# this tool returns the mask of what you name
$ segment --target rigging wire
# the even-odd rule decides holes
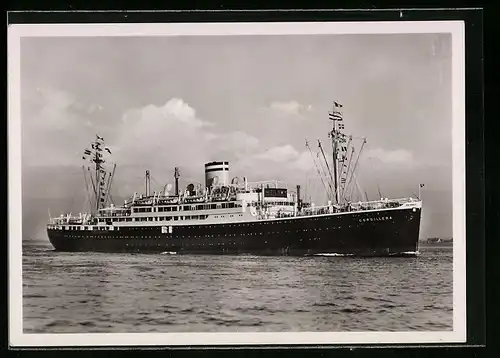
[[[352,182],[352,180],[354,176],[359,162],[360,156],[363,150],[364,146],[366,142],[366,138],[364,139],[357,157],[356,160],[355,164],[351,173],[351,174],[347,187],[349,189]],[[352,191],[351,192],[352,194]]]
[[[90,207],[89,209],[93,208],[92,207],[92,203],[91,196],[88,183],[84,165],[82,165],[83,175],[84,176],[85,188],[87,194],[86,197],[86,204],[85,202],[84,207],[85,208],[85,203],[86,205],[88,201],[88,203]],[[83,210],[85,211],[85,209]]]
[[[317,171],[323,185],[326,192],[328,193],[328,189],[327,186],[326,186],[322,176],[314,158],[314,156],[310,147],[306,139],[306,147],[308,148],[311,155],[312,159]]]
[[[325,176],[325,181],[327,182],[331,192],[331,195],[334,196],[335,191],[334,190],[332,186],[332,183],[328,180],[327,171],[328,170],[325,170],[323,163],[319,158],[319,153],[317,153],[319,163],[324,176]],[[330,193],[327,192],[328,197],[330,194]]]
[[[330,183],[333,184],[334,180],[332,174],[332,173],[327,160],[326,157],[325,153],[321,144],[320,140],[318,138],[318,145],[321,151],[324,161],[326,165],[327,171],[329,174],[331,181]],[[331,184],[330,187],[331,189]],[[333,188],[332,191],[333,193]]]
[[[343,184],[341,193],[341,197],[345,200],[345,196],[344,195],[346,191],[347,187],[347,178],[349,178],[350,170],[351,165],[353,156],[355,151],[355,149],[353,146],[351,149],[351,153],[349,157],[349,160],[346,173],[346,182]]]

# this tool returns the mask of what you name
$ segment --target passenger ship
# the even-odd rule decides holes
[[[175,189],[169,183],[159,192],[151,193],[149,170],[145,177],[145,193],[140,195],[136,193],[120,207],[110,203],[110,193],[116,165],[110,171],[105,167],[112,150],[105,146],[103,138],[99,136],[84,153],[83,159],[89,163],[83,167],[91,198],[92,213],[75,215],[66,214],[50,219],[47,229],[49,240],[57,251],[127,252],[155,252],[185,254],[324,255],[372,256],[412,256],[417,254],[422,204],[419,198],[409,198],[353,201],[354,193],[359,187],[355,174],[362,149],[367,139],[362,138],[361,150],[355,151],[355,137],[344,134],[344,120],[339,103],[334,102],[329,117],[333,124],[328,134],[332,144],[332,155],[329,161],[319,139],[317,157],[305,141],[327,194],[327,205],[317,206],[301,198],[300,185],[292,190],[279,181],[250,182],[245,178],[230,178],[229,161],[216,161],[205,164],[205,186],[189,184],[184,191],[179,189],[179,168],[174,169]]]

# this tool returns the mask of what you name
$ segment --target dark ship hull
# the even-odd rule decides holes
[[[418,250],[418,244],[421,208],[402,208],[359,212],[353,212],[246,222],[194,225],[173,225],[171,233],[160,226],[138,226],[132,227],[120,226],[118,230],[97,231],[48,229],[48,238],[57,251],[129,252],[174,252],[180,254],[245,254],[268,255],[289,255],[296,256],[320,254],[333,254],[359,256],[383,256],[414,255]]]

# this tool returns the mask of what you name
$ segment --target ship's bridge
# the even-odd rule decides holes
[[[108,217],[111,216],[129,216],[131,211],[130,208],[122,207],[115,207],[112,203],[111,206],[101,209],[99,209],[99,215]]]

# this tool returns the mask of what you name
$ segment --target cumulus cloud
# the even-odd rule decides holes
[[[252,154],[259,149],[260,140],[242,131],[233,131],[233,132],[217,134],[211,133],[206,133],[205,137],[209,140],[209,144],[213,159],[218,159],[214,156],[230,157],[233,158],[243,158]]]
[[[297,157],[294,162],[290,165],[291,169],[296,169],[307,172],[312,170],[315,168],[310,153],[307,151],[302,151]]]
[[[112,144],[117,162],[122,163],[135,164],[147,161],[152,169],[156,166],[161,170],[168,167],[179,166],[192,175],[202,175],[203,165],[206,161],[217,160],[229,160],[232,167],[242,175],[268,176],[277,175],[286,175],[283,170],[308,170],[310,166],[304,153],[300,153],[290,144],[274,147],[268,150],[262,149],[262,143],[256,138],[242,131],[236,131],[226,132],[212,123],[198,117],[195,110],[189,104],[177,98],[168,101],[162,106],[149,105],[144,107],[127,111],[123,117],[121,125],[116,128],[117,135]]]
[[[308,151],[299,152],[296,148],[289,144],[274,147],[262,152],[256,153],[253,157],[253,165],[263,168],[269,173],[280,176],[284,176],[296,179],[306,172],[314,169],[314,164]]]
[[[275,162],[288,162],[292,160],[296,160],[298,158],[299,154],[295,148],[287,143],[287,145],[275,147],[257,155],[256,158],[268,160]]]
[[[114,156],[117,162],[129,165],[147,165],[153,163],[153,166],[161,167],[183,165],[189,166],[202,164],[209,156],[207,143],[211,141],[205,135],[204,129],[214,125],[197,117],[195,109],[181,99],[177,98],[172,98],[163,105],[159,106],[150,104],[144,107],[127,110],[123,115],[121,122],[115,129],[114,136],[108,144],[114,148]]]
[[[309,152],[299,152],[291,143],[269,148],[270,142],[264,143],[259,139],[243,131],[230,131],[211,122],[198,114],[195,108],[181,98],[171,98],[160,105],[151,104],[141,107],[127,109],[113,122],[102,123],[95,120],[103,109],[99,104],[84,106],[82,101],[63,91],[38,90],[38,102],[35,115],[25,125],[30,135],[25,137],[28,153],[26,164],[31,165],[35,162],[40,165],[80,165],[81,153],[95,137],[96,132],[103,136],[113,153],[110,160],[117,163],[117,176],[115,180],[115,188],[121,193],[139,190],[143,180],[143,170],[149,169],[158,182],[169,181],[175,166],[180,167],[183,180],[194,180],[203,181],[203,163],[214,160],[226,160],[230,162],[232,175],[246,176],[251,180],[273,179],[288,180],[295,182],[313,167]],[[37,140],[37,148],[32,145]]]
[[[233,168],[243,175],[267,177],[300,175],[316,170],[309,152],[297,150],[291,143],[269,148],[266,143],[242,131],[228,131],[201,117],[193,107],[182,99],[174,97],[166,101],[162,105],[150,104],[143,107],[124,110],[120,119],[105,136],[107,144],[113,149],[113,159],[119,167],[130,166],[140,175],[138,168],[146,168],[164,173],[176,166],[183,168],[185,172],[202,177],[204,163],[213,160],[229,160]],[[37,89],[35,101],[37,106],[36,116],[31,117],[27,126],[29,134],[24,139],[29,143],[26,157],[28,161],[44,164],[52,163],[75,164],[81,157],[75,150],[83,149],[95,135],[95,131],[102,133],[101,128],[94,120],[96,113],[103,110],[102,105],[89,103],[84,107],[84,102],[65,92],[52,89]],[[390,150],[382,148],[375,148],[368,151],[362,156],[366,162],[379,163],[387,167],[401,168],[416,165],[413,153],[403,149]],[[308,110],[306,106],[302,105],[295,101],[273,103],[272,108],[284,112],[295,113]]]
[[[43,88],[39,87],[32,91],[27,90],[23,93],[22,102],[22,147],[23,163],[36,166],[51,165],[70,165],[75,163],[80,154],[75,155],[75,146],[85,146],[89,136],[94,135],[92,128],[96,113],[104,109],[98,104],[80,101],[70,93],[54,88],[47,87]]]
[[[287,102],[277,101],[270,104],[270,109],[274,111],[282,114],[291,115],[299,115],[305,113],[303,112],[308,112],[312,111],[312,105],[303,105],[296,101],[292,100]]]
[[[73,119],[77,115],[91,115],[96,112],[100,112],[104,109],[100,104],[78,100],[74,96],[67,92],[50,87],[42,88],[38,87],[36,90],[36,95],[30,98],[32,102],[42,107],[41,113],[51,111],[51,115],[55,115],[54,121],[61,119],[58,115],[65,111],[69,112],[72,114],[71,118],[66,119]],[[51,124],[65,125],[65,121],[58,121],[60,122]]]
[[[152,173],[157,173],[157,177],[170,177],[172,169],[176,166],[180,167],[183,179],[203,181],[203,163],[215,160],[226,160],[230,162],[232,167],[250,169],[245,166],[250,158],[260,150],[260,143],[258,139],[242,131],[228,131],[207,120],[201,118],[190,104],[178,98],[169,99],[163,106],[148,105],[142,108],[131,109],[125,112],[120,125],[116,127],[114,138],[108,143],[113,149],[113,156],[118,164],[128,166],[126,176],[141,174],[138,168],[150,169]]]
[[[36,88],[36,94],[29,98],[30,103],[37,111],[36,115],[29,118],[25,118],[34,129],[41,127],[49,128],[52,130],[62,129],[73,123],[76,119],[75,114],[71,112],[72,107],[76,101],[71,95],[63,91],[50,88]]]
[[[123,119],[124,124],[134,126],[143,127],[143,125],[173,125],[178,124],[188,129],[199,128],[205,126],[212,126],[212,123],[197,118],[195,109],[191,107],[181,99],[177,98],[173,98],[168,101],[162,106],[158,106],[150,104],[142,108],[129,110],[124,114]]]
[[[385,164],[404,164],[406,165],[414,163],[414,158],[413,153],[407,150],[403,149],[389,150],[381,148],[375,148],[368,151],[365,155],[366,159],[376,160],[381,162]]]

